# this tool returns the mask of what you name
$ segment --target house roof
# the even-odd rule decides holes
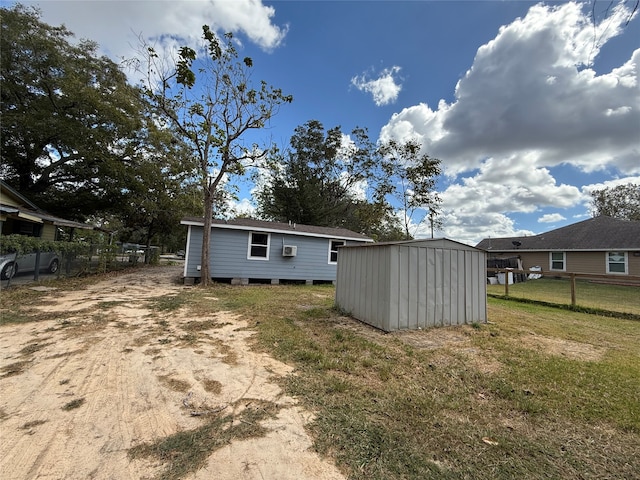
[[[16,201],[16,203],[21,204],[30,209],[36,211],[41,210],[35,204],[21,194],[16,190],[6,183],[0,179],[0,188],[6,192],[8,192],[10,196],[13,196]]]
[[[51,215],[40,208],[6,183],[0,179],[0,187],[6,200],[12,204],[0,203],[0,213],[10,216],[36,223],[42,223],[47,222],[57,226],[78,228],[91,230],[96,228],[95,226],[65,219]]]
[[[249,231],[256,230],[267,232],[292,234],[294,235],[322,237],[353,240],[365,242],[373,242],[373,240],[365,235],[344,228],[324,227],[291,223],[275,222],[251,219],[242,218],[238,219],[228,220],[212,219],[212,228],[247,230]],[[204,226],[204,219],[201,217],[186,217],[181,222],[181,224],[189,225]]]
[[[475,246],[488,251],[512,252],[527,250],[543,251],[554,250],[601,251],[624,250],[640,250],[640,222],[623,220],[605,216],[599,216],[534,236],[498,238],[485,238]]]

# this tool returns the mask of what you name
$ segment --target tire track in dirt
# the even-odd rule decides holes
[[[235,415],[253,402],[267,401],[279,405],[278,417],[262,422],[269,432],[265,437],[235,442],[211,454],[207,466],[189,478],[222,480],[276,478],[280,480],[311,478],[338,480],[343,478],[334,466],[324,462],[310,450],[311,442],[303,428],[311,416],[297,407],[293,399],[285,396],[272,377],[290,374],[291,368],[262,353],[253,352],[248,343],[252,334],[244,320],[222,311],[200,319],[174,312],[151,312],[148,299],[175,294],[186,287],[171,282],[179,270],[159,268],[151,275],[146,269],[138,273],[116,276],[82,290],[50,293],[44,311],[58,313],[59,319],[23,325],[8,325],[0,329],[1,367],[21,360],[21,349],[33,348],[22,373],[0,378],[0,476],[3,480],[44,479],[131,479],[152,478],[164,468],[157,460],[129,459],[128,452],[133,446],[162,439],[177,432],[194,429],[201,425],[202,418],[189,415],[194,409],[203,411],[230,406],[223,413]],[[188,324],[194,320],[211,322],[211,330],[202,330],[190,341]],[[71,401],[84,401],[71,408]]]
[[[14,443],[2,442],[0,449],[1,466],[0,471],[1,478],[14,478],[5,472],[5,464],[13,463],[18,471],[29,471],[29,477],[43,463],[52,445],[54,439],[70,427],[60,408],[68,387],[61,379],[79,367],[74,364],[74,357],[61,354],[53,354],[54,350],[59,352],[60,345],[57,338],[53,334],[51,344],[32,356],[30,365],[23,374],[12,376],[3,386],[4,393],[12,392],[12,396],[8,394],[3,407],[8,418],[3,426],[3,437],[15,430],[17,439]],[[30,457],[35,438],[44,439],[46,447],[33,458]],[[52,328],[55,322],[47,322],[40,326]],[[3,360],[18,356],[15,354],[3,357]],[[8,352],[7,345],[2,345],[2,352]],[[3,335],[3,340],[9,340],[13,337]]]

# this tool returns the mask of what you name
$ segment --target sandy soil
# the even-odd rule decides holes
[[[149,479],[163,471],[164,466],[157,460],[128,458],[128,450],[134,446],[157,441],[177,432],[195,429],[203,423],[206,414],[233,415],[253,402],[266,401],[277,403],[279,410],[277,417],[261,423],[269,432],[264,436],[233,442],[211,454],[206,465],[188,479],[344,479],[335,466],[314,453],[304,427],[312,417],[276,386],[275,378],[290,373],[290,367],[264,354],[253,352],[248,344],[252,333],[243,319],[228,313],[219,313],[198,319],[181,312],[164,314],[149,310],[148,299],[173,294],[186,287],[176,282],[180,267],[165,267],[149,271],[114,276],[80,291],[47,291],[47,307],[39,307],[53,316],[51,320],[0,327],[0,475],[1,479]],[[210,328],[198,331],[198,341],[190,341],[185,326],[193,321],[209,322]]]

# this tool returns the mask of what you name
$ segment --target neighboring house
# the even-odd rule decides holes
[[[269,282],[273,284],[289,281],[305,281],[306,283],[335,281],[339,246],[373,242],[369,237],[346,229],[262,221],[250,219],[221,220],[213,219],[210,246],[210,275],[215,280],[244,284],[255,282]],[[204,220],[200,218],[185,218],[180,223],[188,226],[187,243],[185,253],[184,277],[186,283],[191,282],[200,277],[202,244]]]
[[[37,206],[3,181],[0,179],[0,229],[1,235],[7,235],[16,234],[39,237],[45,240],[58,240],[57,236],[60,228],[70,228],[93,229],[93,226],[56,217],[49,214]]]
[[[604,216],[600,216],[533,236],[483,239],[476,247],[486,250],[488,260],[497,259],[517,258],[521,260],[523,269],[528,270],[532,267],[539,267],[546,272],[560,272],[640,276],[640,222],[623,220]]]

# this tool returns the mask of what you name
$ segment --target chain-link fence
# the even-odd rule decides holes
[[[138,245],[124,244],[113,245],[87,244],[58,250],[35,252],[6,254],[1,257],[0,264],[0,274],[3,288],[11,285],[52,278],[67,277],[76,277],[119,270],[142,264],[157,264],[159,260],[159,249],[155,247],[143,247]]]

